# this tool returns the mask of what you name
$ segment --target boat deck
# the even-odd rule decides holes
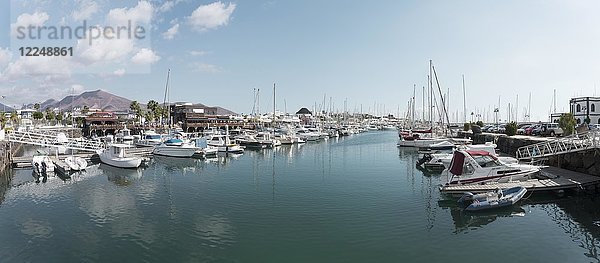
[[[469,184],[465,185],[460,185],[444,186],[440,187],[440,191],[443,193],[452,195],[467,192],[477,193],[491,191],[499,188],[504,189],[519,186],[525,187],[529,192],[575,189],[583,189],[592,186],[597,188],[600,184],[600,177],[554,167],[544,167],[540,172],[542,176],[548,179],[532,179],[524,181],[517,181],[502,183]]]

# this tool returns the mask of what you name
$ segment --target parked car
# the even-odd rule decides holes
[[[500,124],[498,127],[497,133],[505,133],[506,129],[506,124]]]
[[[558,136],[562,136],[563,132],[562,127],[561,129],[558,125],[558,123],[543,123],[541,126],[541,131],[540,129],[539,135],[544,136],[553,136],[551,137]]]
[[[481,128],[482,132],[492,132],[489,130],[495,126],[493,125],[488,124]]]
[[[536,132],[541,128],[541,124],[534,124],[525,129],[525,135],[536,135]]]
[[[600,130],[600,124],[590,124],[589,127],[590,130]]]
[[[516,133],[520,135],[524,135],[525,134],[525,130],[531,126],[533,125],[530,124],[522,124],[521,126],[520,124],[516,132]]]

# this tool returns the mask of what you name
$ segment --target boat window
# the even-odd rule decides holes
[[[464,167],[462,168],[464,169],[463,174],[473,174],[475,169],[474,168],[471,163],[467,163],[469,162],[465,163]]]
[[[474,159],[481,167],[493,167],[501,165],[499,163],[499,162],[490,156],[475,156]]]

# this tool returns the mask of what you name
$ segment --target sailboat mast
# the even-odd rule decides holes
[[[530,115],[531,105],[531,93],[529,93],[528,109],[527,110],[527,117],[528,123],[531,119]]]
[[[165,88],[165,90],[163,102],[163,110],[166,110],[167,112],[167,123],[169,122],[170,118],[170,110],[167,106],[168,98],[168,92],[170,77],[170,69],[169,67],[168,71]],[[163,114],[164,116],[164,113]],[[163,124],[164,126],[164,123]]]
[[[429,116],[430,128],[434,129],[433,128],[433,106],[434,108],[433,101],[433,94],[432,75],[432,60],[430,60],[429,63],[429,73],[428,77],[429,93]]]
[[[276,99],[276,93],[274,92],[276,92],[275,88],[276,90],[276,85],[274,82],[273,87],[273,120],[272,124],[274,128],[275,126],[275,116],[276,106],[276,102],[275,97]]]
[[[422,123],[425,123],[426,122],[425,115],[425,86],[423,86],[422,91]]]
[[[463,123],[466,123],[467,118],[466,107],[466,98],[465,81],[464,74],[462,75],[462,79],[463,97]]]

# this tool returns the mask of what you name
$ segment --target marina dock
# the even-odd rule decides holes
[[[525,181],[517,181],[502,183],[494,183],[459,185],[444,186],[440,187],[440,191],[445,194],[454,195],[461,195],[465,192],[480,193],[495,190],[499,188],[504,189],[519,186],[525,187],[529,192],[546,191],[573,190],[580,190],[592,188],[597,190],[600,186],[600,177],[572,171],[554,167],[544,167],[540,172],[541,176],[548,179],[532,179]]]
[[[54,156],[50,156],[57,168],[62,167],[67,167],[63,160],[69,156],[75,156],[83,158],[89,162],[99,162],[99,158],[97,153],[79,153],[71,155],[62,155]],[[33,156],[25,156],[21,157],[13,157],[11,161],[12,162],[11,166],[14,168],[28,168],[32,167],[32,162]],[[138,156],[147,157],[152,154],[152,147],[146,147],[144,148],[133,148],[125,150],[129,154]]]

